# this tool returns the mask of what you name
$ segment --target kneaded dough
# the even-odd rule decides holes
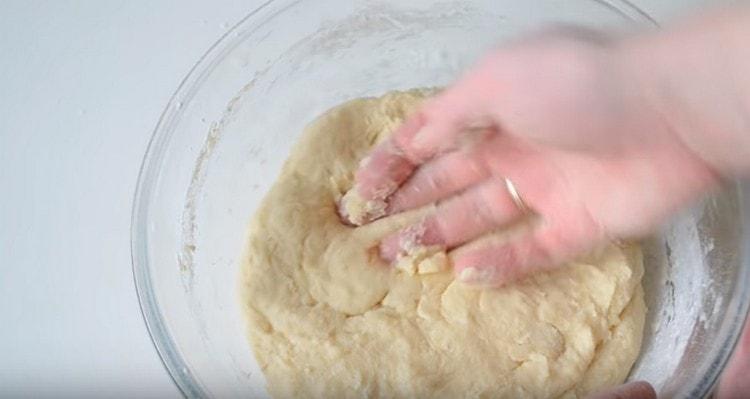
[[[497,289],[474,289],[454,280],[450,270],[411,273],[385,265],[374,249],[381,237],[414,221],[430,208],[385,218],[358,228],[342,225],[335,205],[353,184],[353,173],[370,148],[389,135],[426,95],[418,90],[350,101],[325,113],[308,126],[291,153],[279,177],[263,201],[251,224],[241,279],[244,307],[248,320],[250,341],[267,381],[269,392],[276,398],[308,397],[323,398],[490,398],[528,398],[576,397],[623,382],[639,352],[646,309],[640,281],[643,272],[641,252],[636,246],[612,246],[585,260]]]

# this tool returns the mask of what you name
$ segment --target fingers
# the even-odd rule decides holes
[[[355,176],[357,190],[362,197],[367,200],[378,199],[384,199],[394,191],[403,181],[407,179],[419,162],[418,155],[410,149],[408,144],[424,125],[424,118],[420,113],[409,119],[394,132],[391,138],[378,145],[362,162]]]
[[[456,147],[458,143],[458,139],[468,132],[479,131],[483,128],[490,127],[490,123],[483,119],[486,113],[484,100],[486,89],[482,86],[480,77],[475,73],[470,72],[467,78],[462,79],[435,97],[427,101],[419,113],[423,123],[419,130],[413,136],[403,135],[394,135],[393,139],[408,155],[412,160],[420,164],[440,153]]]
[[[491,179],[470,189],[464,193],[452,198],[438,206],[434,213],[418,224],[405,229],[385,238],[380,244],[381,257],[390,261],[395,260],[399,254],[406,253],[417,246],[440,246],[446,248],[451,248],[460,245],[521,217],[522,213],[510,195],[503,180],[497,179]]]
[[[418,113],[410,118],[387,140],[375,148],[356,173],[354,190],[364,202],[371,201],[383,202],[405,182],[416,168],[439,153],[443,153],[455,147],[466,127],[475,127],[479,124],[477,115],[481,114],[481,101],[473,87],[467,83],[460,82],[432,99],[427,101]],[[363,217],[364,222],[369,221],[367,217]]]
[[[362,225],[385,215],[387,205],[386,200],[412,172],[417,164],[404,152],[392,138],[377,146],[361,163],[355,177],[355,185],[342,198],[338,206],[338,212],[343,222],[355,225]],[[394,132],[393,136],[408,141],[407,137],[413,136],[423,124],[422,117],[418,115],[411,118]]]
[[[414,173],[409,179],[389,200],[389,213],[396,213],[440,200],[476,184],[489,177],[489,173],[484,164],[483,159],[476,149],[466,151],[462,150],[449,153],[425,164]]]
[[[644,381],[636,381],[634,382],[626,383],[610,390],[588,396],[587,399],[657,399],[657,395],[653,387],[648,383]]]
[[[549,269],[557,266],[563,261],[574,257],[589,250],[592,242],[596,242],[597,232],[594,228],[572,229],[562,224],[551,224],[547,222],[520,236],[506,241],[490,240],[456,249],[451,255],[454,266],[454,273],[460,281],[469,284],[489,287],[502,285],[522,278],[532,273]]]

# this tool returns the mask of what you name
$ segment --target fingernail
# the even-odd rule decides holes
[[[424,225],[424,221],[415,224],[410,226],[403,230],[399,235],[399,247],[402,252],[409,253],[422,246],[422,241],[427,227]]]
[[[380,254],[382,259],[391,262],[396,261],[399,255],[408,255],[413,253],[420,248],[423,248],[422,239],[425,232],[424,220],[422,222],[412,225],[394,234],[388,236],[383,239],[380,244]]]
[[[367,167],[371,160],[371,156],[368,155],[361,159],[358,166],[359,168],[363,168]]]
[[[479,285],[489,285],[496,282],[496,273],[494,267],[468,267],[460,271],[458,276],[458,280],[464,283]]]
[[[377,199],[366,200],[359,194],[357,185],[346,193],[341,199],[339,203],[338,212],[342,220],[357,226],[363,225],[383,216],[386,214],[386,201]]]

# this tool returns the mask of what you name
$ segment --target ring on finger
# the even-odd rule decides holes
[[[521,197],[513,182],[509,178],[505,177],[504,180],[506,189],[512,200],[518,209],[521,213],[526,214],[530,212],[528,207]]]

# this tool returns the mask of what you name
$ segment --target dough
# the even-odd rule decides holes
[[[596,390],[623,382],[638,354],[641,342],[645,309],[640,281],[643,271],[639,248],[611,246],[589,259],[497,289],[474,289],[455,281],[450,271],[427,264],[424,273],[388,267],[374,249],[381,237],[414,221],[430,208],[386,218],[358,228],[341,225],[335,204],[352,185],[354,170],[370,148],[389,134],[424,99],[425,91],[393,92],[382,97],[352,100],[329,111],[310,124],[295,146],[278,179],[252,220],[240,283],[252,346],[273,397],[361,398],[370,397],[393,398],[581,397]]]

